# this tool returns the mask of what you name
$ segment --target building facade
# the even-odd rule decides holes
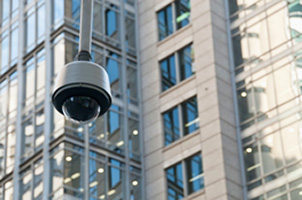
[[[109,76],[113,98],[113,104],[107,114],[85,127],[68,121],[54,109],[51,103],[51,96],[54,80],[60,69],[67,63],[77,59],[81,0],[0,0],[0,200],[53,199],[75,200],[79,199],[134,200],[221,200],[225,199],[232,200],[302,200],[302,143],[301,124],[302,98],[301,94],[302,40],[302,1],[296,0],[94,0],[92,52],[92,60],[105,68]]]
[[[145,1],[138,1],[139,17],[140,62],[142,81],[142,88],[145,172],[146,199],[188,199],[209,200],[220,199],[239,200],[246,199],[255,200],[272,199],[293,200],[302,199],[301,144],[301,66],[302,1],[297,0],[183,0]]]
[[[98,0],[94,1],[92,60],[105,68],[109,75],[113,98],[113,104],[109,112],[103,117],[85,127],[69,122],[52,107],[51,96],[54,80],[59,70],[67,63],[76,59],[78,44],[81,0],[1,0],[1,46],[0,56],[1,64],[1,136],[0,183],[1,199],[113,199],[142,199],[142,168],[141,139],[139,91],[137,79],[138,75],[136,34],[136,8],[133,1],[105,0]]]

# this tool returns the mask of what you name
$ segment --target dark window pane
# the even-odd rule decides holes
[[[157,16],[158,18],[158,26],[159,36],[159,40],[161,40],[173,33],[173,26],[172,13],[172,9],[171,5],[158,12]]]
[[[198,129],[199,129],[199,120],[198,113],[197,102],[196,97],[194,97],[183,103],[182,104],[183,123],[184,129],[184,135],[190,134],[191,133]]]
[[[120,87],[119,84],[119,79],[120,75],[119,70],[120,70],[119,63],[118,61],[119,57],[117,54],[110,52],[109,51],[109,56],[111,56],[106,59],[106,69],[109,76],[109,77],[111,88],[113,91],[114,92],[118,92]]]
[[[174,55],[173,55],[164,60],[160,62],[161,69],[162,81],[162,91],[164,91],[168,89],[176,84],[176,78],[175,63],[175,59]]]
[[[177,200],[182,199],[184,195],[183,186],[183,180],[182,167],[181,163],[179,163],[171,167],[166,170],[166,177],[168,189],[168,200]]]
[[[179,51],[179,56],[180,74],[181,80],[183,80],[193,75],[194,73],[192,69],[192,52],[191,45],[189,46],[184,48]]]
[[[177,107],[163,114],[164,125],[165,139],[165,145],[167,145],[179,139],[180,135],[179,116],[178,108]]]
[[[187,176],[188,192],[190,194],[204,188],[204,180],[202,163],[202,159],[200,153],[197,154],[187,159],[186,159],[185,163],[186,163]]]
[[[187,25],[190,21],[190,1],[188,0],[177,0],[176,2],[175,0],[176,8],[176,19],[177,29],[179,29]]]

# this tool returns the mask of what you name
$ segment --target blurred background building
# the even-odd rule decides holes
[[[65,120],[52,106],[50,98],[54,80],[58,72],[65,64],[74,60],[77,54],[80,13],[80,0],[0,0],[0,199],[9,200],[47,199],[132,200],[166,200],[219,200],[295,200],[302,199],[302,41],[302,0],[94,0],[92,60],[105,68],[109,75],[113,97],[113,105],[108,113],[89,125],[89,133],[85,133],[83,127]],[[84,134],[89,134],[89,141],[85,141]]]

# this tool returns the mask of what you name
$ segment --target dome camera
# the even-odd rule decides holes
[[[80,123],[88,123],[93,121],[100,116],[107,112],[112,102],[109,79],[106,71],[102,67],[95,63],[88,61],[75,61],[70,63],[69,63],[62,69],[58,75],[55,85],[54,90],[52,97],[53,104],[57,111],[64,115],[68,119],[75,122]]]

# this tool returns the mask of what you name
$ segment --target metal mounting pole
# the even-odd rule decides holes
[[[90,51],[91,53],[91,48],[92,28],[93,8],[93,0],[81,0],[81,11],[80,28],[79,47],[78,60],[84,60],[89,61],[91,60]]]

